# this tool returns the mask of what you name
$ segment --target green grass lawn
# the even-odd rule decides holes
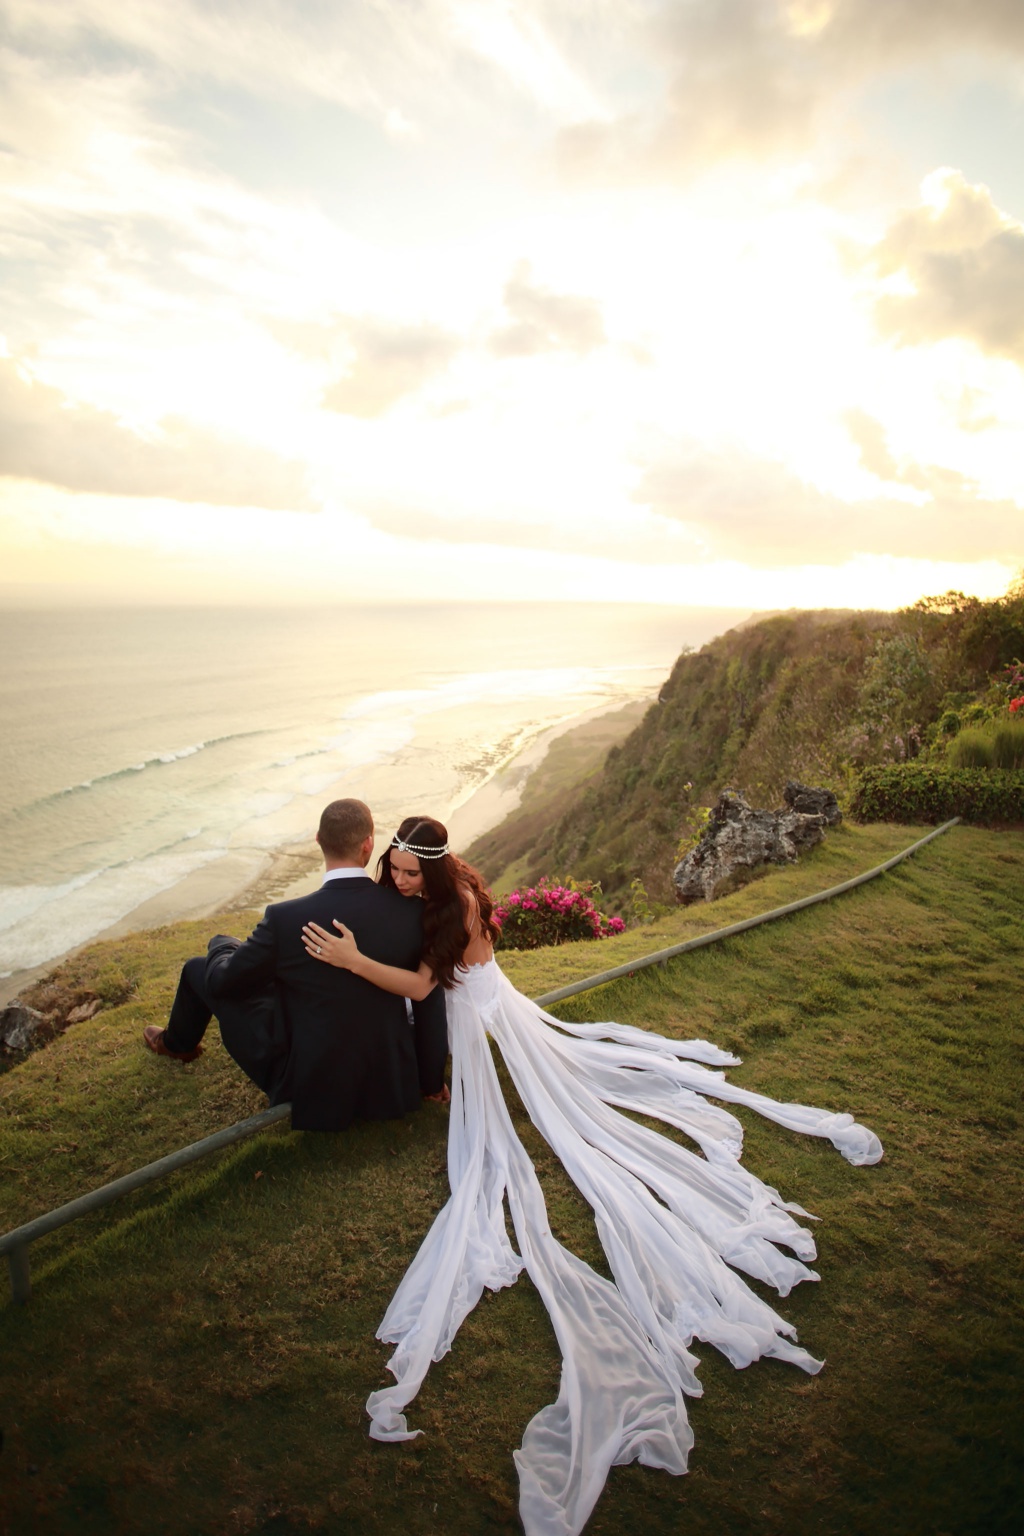
[[[702,1345],[704,1398],[690,1404],[697,1444],[685,1479],[634,1466],[614,1470],[587,1533],[707,1533],[1017,1533],[1022,1529],[1021,1318],[1024,834],[956,828],[888,875],[842,898],[566,1002],[563,1017],[620,1019],[680,1036],[704,1035],[745,1057],[731,1079],[777,1096],[851,1110],[881,1135],[887,1156],[875,1169],[852,1169],[830,1148],[745,1114],[747,1166],[818,1215],[820,1285],[804,1285],[777,1306],[827,1367],[815,1378],[770,1360],[739,1373]],[[456,1531],[476,1536],[518,1527],[513,1451],[531,1414],[557,1394],[559,1359],[541,1302],[527,1280],[479,1305],[409,1411],[424,1436],[405,1446],[369,1442],[362,1403],[384,1380],[388,1350],[372,1338],[387,1301],[446,1193],[446,1111],[430,1105],[404,1122],[359,1126],[337,1137],[274,1131],[56,1233],[32,1247],[34,1295],[26,1309],[0,1304],[0,1531],[27,1532],[376,1533]],[[209,922],[96,946],[68,965],[65,981],[116,969],[136,983],[131,999],[67,1033],[0,1078],[0,1227],[6,1228],[263,1106],[214,1038],[201,1061],[184,1068],[142,1050],[141,1025],[164,1020],[180,961],[203,944]],[[507,957],[506,970],[533,994],[848,878],[915,839],[914,828],[843,828],[809,858],[709,907],[692,908],[605,942]],[[603,1269],[589,1213],[519,1113],[518,1122],[545,1182],[554,1230]]]

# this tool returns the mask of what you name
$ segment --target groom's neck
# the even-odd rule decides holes
[[[356,869],[365,871],[373,852],[373,837],[371,832],[358,847],[356,855],[341,856],[323,847],[318,830],[315,841],[320,845],[326,873],[339,869]]]

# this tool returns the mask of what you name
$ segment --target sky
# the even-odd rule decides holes
[[[1024,564],[1024,4],[1014,0],[252,0],[0,0],[0,602],[615,601],[744,606],[891,608],[949,588],[995,597]]]

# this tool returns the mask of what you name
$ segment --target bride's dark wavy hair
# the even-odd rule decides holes
[[[424,944],[422,954],[442,987],[449,989],[454,985],[456,969],[465,969],[461,959],[470,940],[460,888],[470,892],[477,906],[481,931],[494,942],[500,931],[493,919],[493,901],[478,870],[449,852],[441,858],[426,857],[419,861],[424,880]],[[448,842],[447,831],[441,823],[427,816],[411,816],[403,820],[396,832],[398,840],[427,848],[441,848]],[[383,886],[397,889],[390,869],[390,845],[377,862],[377,880]]]

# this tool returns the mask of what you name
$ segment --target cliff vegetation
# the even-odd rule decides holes
[[[779,805],[786,779],[830,786],[848,805],[862,769],[916,760],[943,764],[962,732],[976,735],[1006,719],[1013,688],[1024,694],[1024,575],[1004,597],[988,602],[953,592],[924,599],[896,613],[819,611],[778,614],[734,628],[696,651],[681,653],[657,700],[625,741],[609,750],[602,766],[570,792],[530,801],[466,852],[500,890],[517,881],[564,875],[601,882],[610,908],[629,911],[638,879],[653,902],[672,900],[671,871],[701,824],[701,812],[726,785],[741,790],[755,805]]]

